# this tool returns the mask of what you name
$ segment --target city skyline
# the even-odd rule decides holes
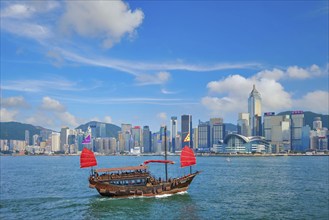
[[[96,2],[84,1],[79,2],[63,1],[1,1],[1,121],[17,121],[41,126],[59,131],[64,126],[75,127],[93,120],[115,124],[119,126],[123,123],[142,126],[148,125],[151,131],[157,131],[163,123],[169,128],[171,116],[193,115],[193,128],[197,124],[197,120],[205,121],[213,117],[222,117],[225,123],[237,123],[239,113],[248,111],[248,96],[254,84],[262,97],[262,113],[299,110],[328,114],[328,1],[307,2],[303,1],[285,2],[223,2],[219,1],[201,2],[196,1],[176,2],[155,2],[113,1]]]

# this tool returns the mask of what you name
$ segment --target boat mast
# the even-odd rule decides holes
[[[167,140],[166,135],[167,131],[166,130],[166,126],[164,126],[164,139],[165,153],[165,160],[167,160],[167,149],[166,138]],[[165,163],[165,168],[166,182],[168,181],[168,174],[167,167],[167,163]]]

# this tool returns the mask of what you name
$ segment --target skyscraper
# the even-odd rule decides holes
[[[210,148],[214,147],[213,146],[213,145],[217,145],[222,141],[224,140],[225,134],[225,125],[222,118],[211,118],[210,121]]]
[[[143,147],[144,151],[142,151],[148,153],[152,152],[152,148],[151,150],[152,144],[152,134],[149,128],[149,126],[144,126],[143,129]]]
[[[209,122],[203,122],[199,121],[198,130],[198,150],[203,151],[210,151],[210,126]]]
[[[65,151],[65,148],[66,150],[68,146],[68,142],[69,128],[67,127],[63,127],[62,129],[61,127],[60,138],[60,151]]]
[[[171,147],[170,151],[174,153],[176,151],[176,147],[175,140],[178,133],[178,128],[177,130],[178,125],[177,122],[177,118],[176,116],[172,116],[171,119],[171,135],[170,139]]]
[[[185,146],[190,146],[188,147],[193,148],[192,128],[192,115],[182,115],[181,118],[181,126],[182,144],[182,149]]]
[[[255,85],[253,85],[253,89],[249,95],[248,104],[249,119],[251,134],[253,136],[261,136],[261,127],[260,129],[261,123],[261,96],[259,92],[256,89]]]
[[[30,135],[29,130],[25,130],[25,139],[26,145],[30,145]]]
[[[291,114],[291,151],[297,151],[301,149],[302,147],[302,128],[304,125],[304,115],[303,111],[292,111]]]
[[[239,113],[237,124],[237,130],[238,134],[242,135],[246,137],[249,137],[251,133],[250,130],[249,113]]]

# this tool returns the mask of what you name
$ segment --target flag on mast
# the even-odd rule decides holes
[[[188,133],[184,140],[184,142],[189,142],[190,140],[190,133]]]
[[[90,144],[91,142],[91,138],[90,133],[82,142],[82,144]]]

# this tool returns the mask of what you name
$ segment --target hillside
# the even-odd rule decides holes
[[[121,128],[113,124],[106,123],[102,123],[102,124],[105,124],[106,136],[109,137],[113,137],[118,138],[118,132],[121,131]],[[81,129],[83,131],[87,131],[89,125],[90,126],[97,126],[95,125],[100,124],[101,122],[92,121],[85,124],[83,124],[77,127],[76,129]]]
[[[312,129],[313,125],[313,122],[315,117],[320,117],[322,121],[322,126],[328,128],[329,128],[329,115],[325,115],[312,112],[308,111],[305,111],[304,113],[305,125],[309,125]],[[291,113],[291,111],[286,111],[278,114],[279,115],[290,115]]]
[[[30,124],[26,124],[17,122],[0,122],[0,139],[15,140],[25,140],[25,130],[28,130],[29,132],[29,138],[31,142],[33,135],[37,134],[40,135],[40,131],[43,130],[50,130],[38,126],[34,126]]]

